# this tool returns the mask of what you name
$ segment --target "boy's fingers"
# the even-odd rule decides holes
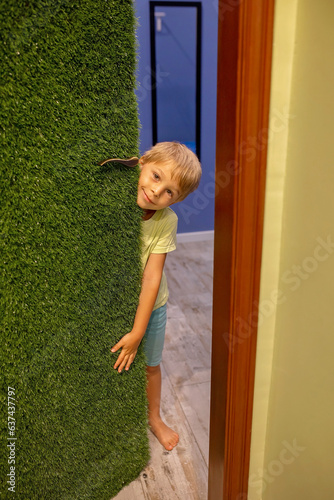
[[[115,364],[114,365],[114,369],[118,369],[116,368],[122,363],[124,358],[124,354],[121,353],[123,352],[121,352],[118,357]]]
[[[123,349],[117,359],[113,367],[114,369],[118,369],[119,373],[124,369],[129,370],[130,367],[134,359],[137,352],[130,354],[125,354]],[[121,341],[115,345],[111,350],[111,352],[115,352],[122,346]]]
[[[132,355],[126,356],[124,357],[118,369],[119,373],[120,372],[125,368],[126,371],[128,371],[131,365],[134,360],[135,356],[135,354],[130,354]]]
[[[128,370],[133,362],[136,356],[137,352],[137,349],[135,352],[130,355],[126,368],[126,370]]]
[[[126,365],[125,369],[128,370],[129,370],[130,367],[134,359],[134,357],[135,356],[131,355]]]
[[[123,360],[118,369],[118,372],[121,373],[123,369],[126,364],[126,361],[128,360],[124,359]]]
[[[119,355],[117,360],[114,366],[114,369],[118,369],[119,372],[121,372],[125,365],[127,361],[128,357],[129,356],[125,354],[124,355],[123,350]]]
[[[121,346],[121,342],[118,342],[118,343],[114,345],[111,349],[111,352],[116,352]]]

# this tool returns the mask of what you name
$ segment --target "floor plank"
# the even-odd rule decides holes
[[[187,318],[178,318],[168,317],[168,326],[166,330],[165,347],[163,355],[163,362],[173,385],[179,385],[191,383],[200,383],[210,380],[210,356],[207,352],[208,348],[202,334],[196,331],[190,326]]]
[[[176,388],[178,398],[193,434],[207,467],[208,467],[209,447],[209,421],[210,407],[208,398],[208,394],[210,394],[210,382],[203,382],[205,383],[187,384]]]

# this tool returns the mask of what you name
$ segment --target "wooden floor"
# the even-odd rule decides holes
[[[162,366],[162,398],[161,407],[163,417],[167,424],[179,433],[180,441],[176,448],[170,452],[165,450],[150,431],[149,435],[151,454],[151,461],[138,478],[120,492],[114,499],[119,500],[207,500],[209,428],[211,343],[212,291],[213,241],[198,242],[178,244],[177,250],[168,255],[165,267],[170,293],[168,305],[168,318]]]

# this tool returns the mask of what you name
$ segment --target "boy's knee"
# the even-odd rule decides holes
[[[148,374],[152,374],[157,373],[160,369],[160,363],[159,365],[153,366],[146,366],[146,369]]]

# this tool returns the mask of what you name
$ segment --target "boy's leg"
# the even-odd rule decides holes
[[[147,377],[148,381],[147,388],[147,393],[149,409],[149,424],[152,431],[163,446],[169,451],[173,449],[177,444],[179,440],[178,434],[166,425],[162,420],[160,414],[161,388],[161,373],[160,364],[156,366],[147,366]]]

